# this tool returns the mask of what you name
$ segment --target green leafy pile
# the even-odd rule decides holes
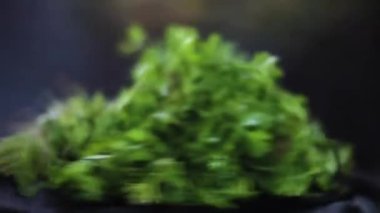
[[[334,190],[339,186],[333,181],[336,174],[349,165],[350,149],[326,137],[318,124],[310,118],[305,97],[288,92],[277,83],[283,73],[277,64],[277,58],[263,51],[252,56],[238,50],[233,43],[225,41],[216,33],[203,39],[194,28],[173,25],[167,29],[163,41],[148,43],[146,33],[135,25],[128,33],[128,42],[122,43],[121,50],[128,53],[139,52],[140,58],[132,70],[133,84],[129,87],[122,88],[115,98],[108,100],[100,93],[92,95],[78,94],[64,101],[55,103],[28,128],[4,139],[0,144],[0,172],[14,177],[24,194],[30,195],[42,188],[53,188],[66,192],[73,198],[86,201],[103,201],[109,199],[122,199],[129,203],[197,204],[224,207],[236,200],[265,194],[279,196],[303,196]]]

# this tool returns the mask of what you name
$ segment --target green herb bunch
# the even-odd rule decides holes
[[[0,144],[0,173],[14,177],[24,195],[31,195],[41,188],[59,189],[75,199],[86,201],[103,201],[109,199],[118,199],[134,203],[197,204],[224,207],[231,205],[235,200],[258,197],[262,194],[277,196],[304,196],[339,189],[334,179],[337,173],[349,167],[350,149],[326,137],[319,125],[310,118],[305,97],[294,94],[281,87],[278,81],[282,75],[275,56],[265,52],[259,52],[253,56],[238,50],[234,44],[224,40],[216,33],[203,39],[194,28],[173,25],[166,30],[162,41],[149,42],[144,31],[137,26],[130,27],[126,41],[120,46],[123,53],[139,53],[140,57],[132,71],[133,85],[121,89],[115,98],[108,100],[100,93],[89,95],[82,93],[53,104],[28,127],[2,140]]]

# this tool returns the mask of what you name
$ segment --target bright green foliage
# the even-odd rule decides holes
[[[97,201],[109,198],[121,198],[131,203],[154,203],[199,204],[223,207],[228,206],[235,200],[263,194],[286,196],[303,196],[335,189],[334,177],[340,168],[346,168],[350,159],[350,149],[327,138],[318,125],[309,118],[305,97],[288,92],[277,83],[283,73],[277,64],[277,58],[266,52],[257,53],[252,58],[247,54],[236,49],[233,44],[223,40],[217,33],[203,39],[194,28],[175,26],[169,27],[162,42],[145,45],[147,38],[141,28],[134,26],[129,33],[130,42],[123,44],[126,52],[140,51],[143,46],[141,57],[132,72],[134,83],[129,87],[122,88],[118,96],[112,100],[107,100],[100,94],[89,96],[81,94],[55,104],[28,129],[3,140],[0,144],[0,171],[17,179],[22,192],[31,193],[40,187],[49,187],[61,189],[77,199]],[[337,152],[332,148],[338,147]]]

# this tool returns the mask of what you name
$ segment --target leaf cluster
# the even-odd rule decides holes
[[[149,44],[144,30],[136,26],[131,27],[126,40],[119,49],[127,53],[138,52],[140,58],[132,70],[133,84],[122,88],[116,98],[108,100],[100,93],[93,95],[79,94],[64,101],[55,103],[28,128],[4,139],[0,144],[0,172],[14,177],[25,194],[32,194],[41,188],[57,188],[80,200],[99,201],[107,199],[122,199],[130,203],[202,204],[223,207],[231,205],[235,200],[266,194],[280,196],[305,196],[313,193],[334,190],[337,186],[334,177],[343,168],[348,168],[350,159],[350,149],[328,138],[317,123],[310,118],[305,97],[286,91],[278,82],[283,74],[276,57],[266,52],[259,52],[253,56],[238,49],[233,43],[226,41],[217,33],[204,38],[194,28],[173,25],[166,30],[163,40]]]

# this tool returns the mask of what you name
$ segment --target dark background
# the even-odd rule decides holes
[[[122,39],[124,28],[132,22],[139,22],[155,35],[162,31],[170,23],[182,23],[198,27],[205,34],[214,31],[221,32],[226,38],[236,41],[242,49],[252,52],[260,50],[267,50],[279,56],[286,75],[282,83],[292,91],[304,94],[309,97],[311,110],[314,116],[322,122],[328,134],[332,137],[353,143],[355,147],[358,168],[374,174],[380,173],[380,146],[378,138],[379,105],[375,101],[378,97],[378,80],[374,74],[379,71],[380,12],[377,1],[331,0],[249,0],[185,0],[181,1],[169,0],[165,1],[149,0],[32,0],[2,0],[0,4],[0,136],[4,136],[12,132],[19,122],[30,119],[44,110],[51,100],[69,95],[72,86],[79,85],[90,92],[100,90],[111,96],[122,86],[128,83],[128,69],[134,60],[120,56],[116,50],[117,43]]]

